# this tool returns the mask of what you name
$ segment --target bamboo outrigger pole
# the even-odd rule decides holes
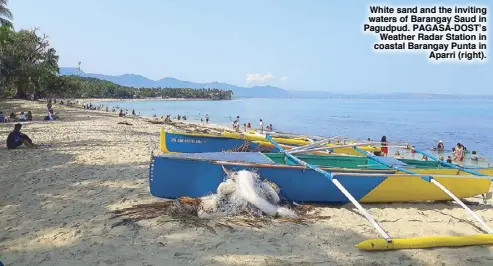
[[[478,222],[484,227],[485,231],[489,234],[493,234],[493,230],[476,214],[468,207],[456,196],[439,182],[435,180],[432,176],[422,175],[418,173],[402,168],[391,165],[378,158],[378,157],[358,148],[357,146],[353,148],[365,155],[369,158],[381,164],[394,169],[410,174],[421,177],[424,180],[432,183],[435,185],[453,199],[457,203],[462,207]]]
[[[289,150],[292,151],[303,150],[312,148],[321,146],[329,143],[334,139],[340,136],[335,136],[333,137],[328,138],[318,141],[316,141],[312,143],[302,146],[295,147],[295,148]]]
[[[376,221],[361,205],[345,188],[332,174],[312,165],[305,162],[299,159],[292,155],[287,151],[283,149],[280,145],[269,136],[267,134],[266,139],[269,141],[281,152],[291,159],[302,165],[315,171],[323,175],[327,178],[346,196],[375,228],[383,237],[388,243],[392,243],[392,239]]]
[[[314,148],[309,149],[297,150],[293,151],[292,154],[303,153],[307,153],[319,151],[331,150],[341,148],[353,147],[360,146],[368,146],[376,144],[380,144],[380,142],[371,142],[369,143],[357,143],[340,145],[334,146],[330,146]],[[405,148],[405,146],[386,146],[388,147]],[[291,150],[289,150],[290,152],[291,154]]]

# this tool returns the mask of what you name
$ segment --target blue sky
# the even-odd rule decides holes
[[[241,1],[219,0],[150,0],[134,1],[112,0],[88,0],[84,1],[64,0],[11,0],[9,5],[14,15],[16,29],[39,27],[42,33],[47,34],[60,56],[60,67],[76,67],[79,60],[85,72],[117,75],[129,73],[138,74],[154,79],[170,77],[197,82],[219,81],[239,85],[248,86],[269,84],[291,90],[314,90],[338,92],[380,92],[485,93],[490,94],[493,83],[493,69],[490,61],[482,64],[430,63],[426,54],[376,54],[371,50],[376,37],[362,33],[362,25],[368,15],[368,5],[378,3],[371,1],[314,0],[248,0]],[[453,1],[385,1],[390,4],[446,4],[469,3],[464,0]],[[476,4],[487,4],[489,1],[477,1]]]

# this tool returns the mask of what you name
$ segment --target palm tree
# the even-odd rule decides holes
[[[4,26],[11,27],[13,26],[11,20],[13,20],[13,16],[10,10],[6,7],[7,5],[8,0],[0,0],[0,26]]]

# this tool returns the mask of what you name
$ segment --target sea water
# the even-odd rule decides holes
[[[272,124],[275,131],[298,133],[307,135],[330,136],[342,135],[354,139],[370,139],[379,141],[383,135],[387,136],[387,140],[391,142],[405,142],[412,143],[415,147],[428,150],[440,140],[444,141],[446,151],[450,152],[452,148],[459,142],[465,145],[469,151],[477,150],[479,155],[493,160],[493,101],[483,100],[420,100],[366,99],[362,100],[338,99],[238,99],[229,101],[134,101],[100,102],[111,107],[116,106],[135,111],[144,116],[165,116],[169,114],[173,117],[187,115],[187,120],[198,121],[208,113],[211,123],[230,125],[240,115],[240,125],[250,122],[253,128],[259,128],[259,119],[263,119],[265,125]]]

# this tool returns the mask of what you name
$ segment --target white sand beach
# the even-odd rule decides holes
[[[142,119],[120,118],[115,114],[54,105],[62,119],[58,121],[41,121],[46,109],[46,104],[23,101],[0,102],[0,108],[5,114],[30,110],[34,112],[34,122],[24,122],[22,131],[30,136],[34,142],[44,145],[38,149],[7,150],[5,140],[14,123],[0,123],[0,237],[0,260],[6,265],[246,265],[493,265],[493,247],[483,246],[378,252],[364,252],[353,246],[366,239],[379,237],[369,222],[351,205],[318,208],[320,214],[331,218],[308,221],[299,224],[273,219],[258,221],[253,218],[223,218],[219,221],[205,221],[208,227],[161,217],[136,221],[123,217],[111,219],[113,211],[139,204],[164,201],[150,195],[148,185],[149,160],[152,152],[159,149],[159,129],[180,130],[170,125],[152,124]],[[481,233],[478,226],[464,210],[454,203],[391,204],[365,205],[393,238],[439,235],[471,235]],[[489,224],[493,227],[493,210],[490,202],[470,207]],[[188,122],[186,127],[203,129],[203,125]],[[215,125],[209,125],[208,131],[214,129]],[[132,125],[117,124],[125,121]],[[481,202],[479,198],[469,200]]]

